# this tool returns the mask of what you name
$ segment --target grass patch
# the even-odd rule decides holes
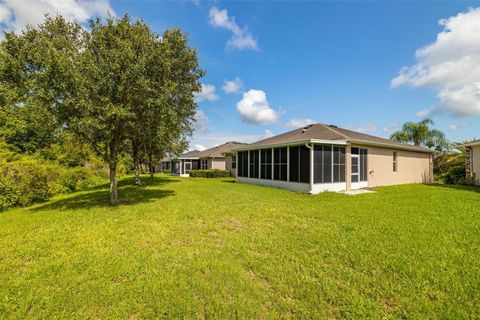
[[[476,318],[480,307],[480,192],[478,188],[419,185],[410,185],[378,188],[376,193],[353,196],[331,193],[312,196],[264,187],[233,183],[231,179],[194,179],[160,176],[151,180],[145,176],[146,188],[134,188],[131,177],[120,182],[120,196],[126,203],[115,207],[105,206],[109,186],[104,185],[82,192],[61,196],[41,205],[0,213],[0,318],[217,318]]]

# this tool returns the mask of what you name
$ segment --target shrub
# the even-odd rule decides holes
[[[465,165],[456,165],[458,166],[453,166],[448,168],[446,172],[440,176],[440,178],[444,183],[449,184],[466,184],[466,179]]]
[[[9,172],[2,168],[1,172],[0,181],[0,211],[13,207],[19,203],[20,194],[16,184],[14,180],[9,177]]]
[[[229,177],[230,175],[230,171],[228,170],[211,169],[209,170],[194,170],[190,171],[190,177],[196,178],[200,177],[201,178],[212,178]]]
[[[0,210],[4,210],[8,208],[22,206],[27,206],[31,204],[48,200],[52,196],[63,193],[84,189],[100,183],[105,180],[105,172],[102,168],[102,166],[65,168],[65,167],[55,163],[22,156],[20,160],[9,162],[0,162]]]
[[[76,191],[88,188],[93,186],[101,182],[101,177],[95,175],[95,172],[86,168],[82,167],[79,167],[65,170],[60,179],[60,184],[70,191]]]
[[[0,180],[0,192],[2,205],[2,209],[17,206],[25,206],[37,202],[45,201],[52,195],[58,192],[58,188],[52,183],[55,180],[58,170],[52,170],[46,166],[38,163],[33,160],[21,160],[1,165]]]
[[[169,175],[171,174],[171,170],[163,170],[162,173]]]

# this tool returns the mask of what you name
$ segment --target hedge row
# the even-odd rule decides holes
[[[191,170],[190,173],[190,177],[197,178],[212,178],[229,177],[230,175],[230,171],[228,170],[211,169],[209,170]]]
[[[106,172],[103,168],[95,167],[76,167],[70,168],[61,166],[57,164],[48,162],[44,162],[32,159],[23,159],[6,163],[0,163],[0,211],[13,207],[26,206],[35,203],[45,201],[56,194],[66,193],[83,189],[93,186],[105,181],[107,177]]]

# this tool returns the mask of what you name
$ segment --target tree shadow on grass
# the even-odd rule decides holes
[[[458,190],[468,191],[471,192],[480,193],[480,186],[476,186],[460,185],[439,184],[438,184],[431,183],[427,184],[424,184],[431,187],[437,187],[448,188]]]
[[[175,195],[175,191],[156,188],[171,183],[179,182],[179,180],[154,177],[154,179],[146,178],[142,179],[143,187],[134,187],[134,178],[126,178],[118,182],[118,192],[120,200],[119,206],[156,201],[156,200]],[[109,184],[107,183],[86,190],[79,193],[74,193],[69,196],[57,200],[53,200],[41,205],[31,208],[30,212],[36,212],[48,210],[90,209],[96,207],[104,207],[111,206],[109,203]]]

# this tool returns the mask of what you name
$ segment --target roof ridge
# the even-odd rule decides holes
[[[338,134],[342,136],[346,139],[350,139],[350,137],[334,129],[328,125],[322,124],[324,123],[318,123],[322,126],[332,131],[333,132]]]

